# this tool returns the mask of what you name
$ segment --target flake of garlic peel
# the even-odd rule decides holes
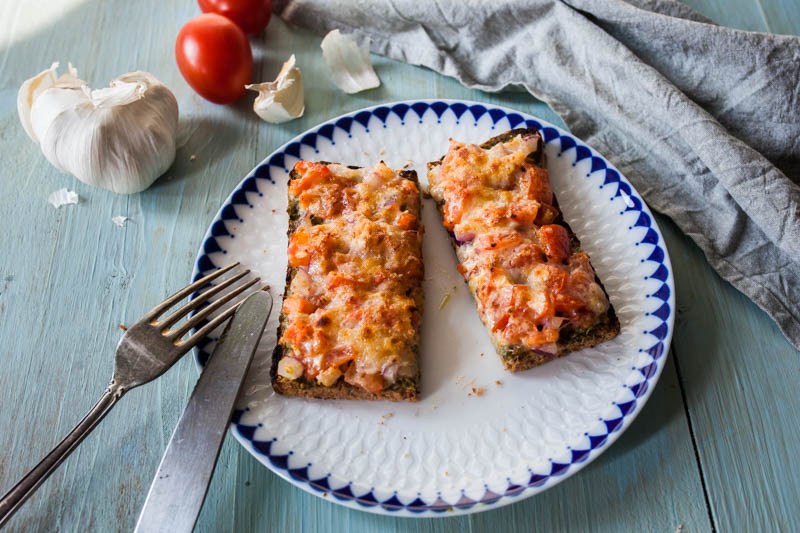
[[[351,94],[380,86],[380,81],[372,66],[369,55],[369,47],[359,47],[350,36],[341,34],[338,30],[333,30],[326,35],[321,44],[324,60],[330,69],[334,83],[346,93]]]
[[[65,205],[76,204],[79,202],[79,197],[77,193],[64,188],[62,188],[51,193],[48,197],[48,202],[55,208],[59,208]]]

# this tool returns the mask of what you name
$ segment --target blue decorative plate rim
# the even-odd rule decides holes
[[[586,449],[572,449],[570,462],[551,462],[551,471],[546,474],[532,473],[527,484],[509,484],[505,491],[500,493],[489,490],[478,500],[463,496],[456,502],[446,502],[439,496],[434,502],[425,502],[419,497],[409,503],[402,503],[395,494],[381,502],[371,490],[363,494],[354,494],[349,483],[343,487],[333,488],[328,482],[329,475],[314,480],[309,476],[308,467],[289,468],[289,454],[271,454],[272,441],[255,440],[256,426],[242,424],[241,419],[245,411],[237,410],[232,418],[232,433],[251,454],[281,477],[308,492],[319,496],[332,494],[335,502],[356,509],[377,513],[411,516],[450,516],[482,511],[516,502],[547,489],[579,471],[609,447],[634,420],[649,397],[663,369],[674,327],[674,282],[670,260],[662,235],[649,209],[625,177],[593,149],[567,132],[545,121],[509,108],[465,100],[433,99],[402,101],[372,106],[343,114],[297,136],[277,149],[242,180],[224,202],[203,238],[203,242],[195,262],[192,279],[196,280],[221,265],[215,265],[208,255],[222,250],[215,237],[230,234],[225,225],[226,220],[236,219],[234,205],[247,204],[246,193],[260,193],[257,180],[266,180],[274,184],[269,171],[271,165],[287,171],[285,156],[298,158],[302,144],[316,148],[316,138],[322,136],[332,140],[337,127],[348,133],[355,122],[366,126],[374,116],[384,123],[390,114],[396,114],[402,121],[411,110],[421,119],[431,109],[439,119],[449,110],[459,119],[469,111],[476,122],[485,115],[489,116],[495,125],[502,120],[508,120],[509,128],[530,127],[539,130],[546,144],[560,142],[561,153],[574,152],[575,163],[590,158],[591,169],[586,178],[598,171],[606,173],[601,187],[617,185],[617,192],[613,198],[624,197],[627,206],[623,212],[639,212],[637,221],[631,228],[642,228],[646,230],[638,244],[653,245],[653,250],[645,261],[653,263],[654,269],[648,278],[660,281],[662,285],[646,297],[661,299],[663,303],[656,311],[648,313],[660,320],[659,325],[646,333],[653,337],[654,343],[650,348],[638,350],[648,354],[653,359],[650,363],[637,368],[644,381],[628,386],[634,399],[624,403],[617,403],[620,413],[619,417],[602,420],[606,429],[606,434],[588,435],[590,446]],[[212,339],[206,339],[195,349],[195,360],[200,370],[209,356],[205,348]]]

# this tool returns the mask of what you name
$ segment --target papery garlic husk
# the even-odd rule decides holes
[[[178,121],[178,104],[172,92],[151,74],[141,71],[130,72],[112,80],[108,88],[91,90],[85,82],[77,77],[77,72],[70,63],[68,73],[57,76],[58,63],[54,63],[51,68],[26,81],[18,92],[18,112],[25,131],[39,145],[46,158],[57,168],[88,184],[127,194],[139,192],[147,188],[170,167],[175,157],[175,139]]]
[[[283,65],[275,81],[246,85],[244,88],[260,92],[254,103],[254,110],[259,117],[268,122],[277,124],[289,121],[302,116],[304,112],[304,95],[301,70],[295,66],[295,55],[293,54]]]
[[[48,197],[48,201],[53,207],[57,209],[65,205],[75,204],[79,204],[79,197],[77,193],[64,188],[51,192]]]
[[[321,45],[324,60],[331,70],[333,81],[340,89],[349,94],[355,93],[380,86],[380,81],[373,68],[370,59],[368,46],[361,49],[350,36],[341,34],[338,30],[332,30],[323,39]]]

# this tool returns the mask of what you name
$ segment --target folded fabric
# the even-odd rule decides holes
[[[676,0],[438,0],[430,3],[411,0],[276,0],[275,11],[286,21],[323,33],[337,28],[363,42],[369,37],[373,52],[453,76],[467,86],[494,92],[518,84],[553,108],[572,131],[612,161],[631,181],[652,208],[667,215],[700,246],[713,268],[772,316],[788,339],[800,349],[800,38],[742,31],[718,26]]]

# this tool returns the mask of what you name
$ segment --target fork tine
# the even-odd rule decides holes
[[[222,296],[217,300],[211,303],[196,314],[180,326],[177,330],[164,332],[168,338],[179,339],[191,329],[201,323],[205,318],[228,302],[232,300],[247,289],[260,281],[259,277],[252,280],[230,291]]]
[[[178,341],[180,346],[186,350],[190,349],[233,315],[243,301],[243,300],[230,306],[222,313],[213,319],[191,336],[182,341]],[[261,290],[269,290],[269,285],[265,285]]]
[[[232,285],[250,273],[249,269],[234,276],[198,295],[198,297],[192,300],[185,305],[181,307],[172,314],[166,318],[157,322],[155,326],[164,328],[168,328],[179,321],[183,317],[192,310],[208,301],[208,299]]]
[[[165,311],[181,300],[206,284],[239,265],[239,262],[236,262],[223,268],[219,269],[187,286],[174,294],[155,307],[145,315],[142,319],[150,321],[158,317]]]

